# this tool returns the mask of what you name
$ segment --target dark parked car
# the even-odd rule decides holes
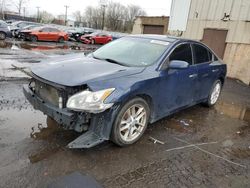
[[[111,140],[119,146],[125,146],[135,143],[143,134],[148,124],[181,110],[200,103],[210,106],[214,105],[217,101],[224,83],[226,74],[226,65],[206,46],[200,42],[158,35],[137,35],[120,38],[100,48],[93,53],[81,58],[77,55],[74,59],[72,55],[64,59],[55,60],[50,63],[43,63],[31,69],[33,77],[29,85],[24,85],[24,94],[33,106],[51,117],[65,128],[84,133],[79,137],[68,145],[71,148],[88,148],[96,145],[106,140]]]
[[[0,22],[0,40],[3,40],[7,37],[11,37],[12,36],[10,30],[10,29],[6,22],[2,21],[1,19]]]
[[[66,29],[65,32],[67,32],[69,36],[69,40],[76,41],[80,41],[80,37],[85,34],[84,29],[82,28],[69,28],[71,29]]]

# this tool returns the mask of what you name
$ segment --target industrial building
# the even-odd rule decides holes
[[[167,34],[168,25],[169,19],[169,17],[163,16],[158,17],[154,16],[151,17],[147,16],[139,16],[137,17],[136,17],[133,28],[132,34]]]
[[[219,57],[223,59],[228,66],[228,76],[239,79],[245,83],[250,85],[250,0],[176,0],[172,0],[170,18],[168,32],[172,35],[198,40],[202,41],[214,50]]]

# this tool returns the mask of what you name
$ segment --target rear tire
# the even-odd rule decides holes
[[[59,43],[63,43],[64,42],[64,38],[63,37],[59,37],[58,41]]]
[[[5,40],[6,38],[6,33],[2,32],[0,32],[0,40]]]
[[[30,37],[30,40],[33,42],[37,42],[38,39],[37,36],[33,35]]]
[[[203,104],[208,107],[214,106],[218,100],[218,99],[220,95],[222,86],[222,82],[220,80],[216,80],[213,85],[211,89],[210,93],[206,102],[204,103]]]
[[[130,145],[138,141],[146,130],[149,121],[150,113],[150,109],[147,103],[144,99],[137,97],[129,101],[123,106],[121,108],[117,115],[112,128],[111,139],[117,145],[122,147]]]

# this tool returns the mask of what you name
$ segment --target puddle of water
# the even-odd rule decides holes
[[[250,108],[247,108],[247,107],[235,104],[233,104],[222,102],[220,102],[215,105],[215,109],[222,114],[230,117],[233,118],[245,121],[246,123],[247,121],[249,125],[250,123]]]
[[[0,121],[0,145],[4,148],[13,144],[21,143],[24,139],[31,139],[39,141],[46,141],[42,143],[42,148],[40,144],[36,145],[39,146],[36,151],[29,155],[28,159],[31,163],[35,163],[45,159],[53,155],[59,151],[64,149],[67,144],[79,136],[80,134],[73,131],[65,130],[60,127],[55,121],[38,111],[27,109],[18,110],[14,109],[9,110],[1,110]]]
[[[229,153],[234,156],[241,159],[248,158],[250,158],[250,149],[248,148],[233,148]]]
[[[22,140],[26,138],[29,138],[32,130],[32,127],[36,127],[38,123],[46,124],[45,117],[42,113],[38,111],[28,110],[22,110],[12,109],[10,110],[1,110],[1,114],[0,117],[5,120],[4,122],[0,124],[0,139],[1,137],[0,143],[4,143],[7,144],[20,142]]]
[[[27,138],[31,138],[35,140],[44,140],[48,142],[52,142],[61,146],[65,146],[68,142],[72,140],[78,136],[78,134],[72,131],[62,129],[57,123],[44,115],[39,111],[31,110],[27,109],[23,110],[10,110],[2,110],[1,112],[0,119],[3,121],[0,121],[0,144],[8,144],[20,142],[22,140]]]
[[[52,43],[44,42],[39,42],[33,43],[27,42],[23,42],[17,41],[19,42],[11,41],[0,41],[0,48],[5,48],[13,50],[17,50],[24,49],[34,51],[39,51],[58,50],[69,50],[84,51],[89,52],[87,51],[92,51],[98,48],[100,46],[86,45],[79,43],[69,43],[65,42],[65,44]]]
[[[33,164],[43,160],[51,156],[60,150],[61,147],[48,147],[44,148],[42,150],[38,151],[37,152],[33,154],[28,157],[30,162],[31,163]]]

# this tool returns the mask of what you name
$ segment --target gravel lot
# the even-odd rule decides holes
[[[74,172],[78,172],[92,176],[103,186],[112,188],[123,187],[244,187],[250,186],[250,87],[231,79],[227,79],[222,95],[218,104],[211,109],[198,105],[188,109],[150,125],[144,136],[138,143],[126,148],[120,148],[109,142],[100,145],[92,149],[72,150],[66,148],[67,143],[77,137],[76,133],[60,129],[58,125],[40,112],[33,109],[25,99],[22,93],[22,85],[27,83],[27,76],[19,70],[26,70],[30,66],[50,58],[75,53],[89,52],[99,47],[70,42],[64,44],[48,43],[31,43],[12,41],[0,42],[0,154],[0,186],[5,188],[12,187],[45,187],[57,178]],[[153,143],[150,137],[160,140],[165,144]]]

